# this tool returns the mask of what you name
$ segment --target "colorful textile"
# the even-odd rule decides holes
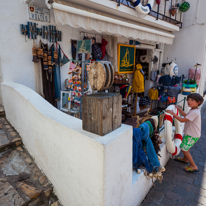
[[[197,83],[198,86],[199,84],[199,82],[201,78],[201,70],[198,68],[197,70],[193,68],[190,68],[188,72],[188,78],[191,79],[195,79]]]
[[[140,70],[142,69],[142,68],[141,64],[137,64],[136,67],[136,69],[134,73],[133,84],[132,83],[133,92],[136,93],[140,93],[144,92],[144,77]]]
[[[158,92],[158,95],[162,95],[162,94],[164,91],[164,86],[158,86],[157,88]]]
[[[103,37],[102,39],[101,47],[102,53],[101,61],[105,56],[106,50],[106,47],[108,43]]]
[[[97,46],[96,42],[92,44],[92,57],[95,59],[97,59],[101,60],[102,56],[102,51],[98,45]]]
[[[167,90],[168,93],[166,94],[169,96],[175,97],[177,100],[178,94],[182,93],[181,92],[181,88],[179,87],[168,87]]]
[[[126,93],[126,89],[128,85],[121,85],[119,86],[120,90],[120,94],[122,95],[122,98],[125,98]]]
[[[140,97],[139,105],[144,105],[142,106],[146,105],[149,105],[150,103],[150,101],[148,97],[146,96],[144,97]]]
[[[165,76],[161,76],[159,80],[159,84],[162,84],[164,86],[171,86],[172,82],[172,80],[170,76],[171,75],[163,75]]]
[[[169,95],[167,103],[170,104],[174,104],[176,102],[176,98],[174,97],[170,97]]]
[[[58,65],[54,65],[54,73],[55,89],[55,99],[60,99],[61,82],[60,71],[61,54],[61,52],[60,46],[59,44],[58,55],[58,60],[59,64]]]
[[[193,137],[188,135],[184,135],[183,141],[182,142],[180,146],[181,150],[186,151],[187,151],[201,138],[197,137]]]
[[[150,121],[149,122],[148,120],[144,122],[147,123],[149,127],[149,133],[150,139],[153,135],[154,130],[152,125]]]
[[[126,90],[126,93],[125,98],[127,98],[131,91],[132,87],[133,86],[128,86]]]
[[[158,90],[155,88],[156,89],[152,88],[150,90],[149,88],[148,94],[150,99],[153,100],[157,100],[158,98]]]
[[[160,167],[160,163],[159,161],[156,153],[152,142],[149,136],[149,127],[147,123],[142,123],[139,128],[141,129],[142,133],[142,141],[143,139],[146,143],[146,152],[148,160],[148,162],[150,166],[150,168],[146,171],[150,172],[154,171],[158,171],[159,167]]]
[[[153,129],[154,132],[156,129],[155,120],[152,118],[150,118],[146,121],[150,121],[152,125]]]
[[[141,166],[145,167],[148,172],[150,169],[150,167],[144,151],[143,148],[141,138],[142,140],[142,131],[138,128],[134,128],[133,131],[133,169],[136,170],[139,168],[141,168]]]

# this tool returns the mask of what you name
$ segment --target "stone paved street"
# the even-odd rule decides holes
[[[0,110],[0,205],[3,206],[53,206],[61,206],[57,198],[53,192],[53,187],[47,178],[37,166],[34,162],[32,158],[27,151],[26,151],[19,135],[2,114]]]
[[[203,205],[206,206],[206,132],[205,130],[206,120],[203,120],[202,125],[202,135],[199,141],[192,147],[191,152],[192,156],[200,171],[197,173],[188,173],[182,170],[187,165],[170,159],[166,166],[166,170],[163,174],[163,179],[162,183],[156,182],[140,206],[154,206],[158,205],[165,206],[199,206]],[[183,156],[182,154],[179,155]]]

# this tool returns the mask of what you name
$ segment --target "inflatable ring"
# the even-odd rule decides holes
[[[173,115],[169,114],[170,113],[165,112],[164,121],[164,133],[167,150],[174,156],[178,155],[180,152],[180,145],[182,142],[182,134],[181,130],[180,123],[177,119],[174,118],[175,128],[175,135],[173,139],[173,135],[172,129],[173,119]],[[174,105],[169,105],[166,110],[173,110],[179,116],[178,111],[175,107]]]
[[[132,0],[134,6],[137,12],[139,12],[139,13],[144,15],[148,14],[151,10],[154,4],[154,0],[149,0],[147,5],[145,6],[143,6],[140,0]]]

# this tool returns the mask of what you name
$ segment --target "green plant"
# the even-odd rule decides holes
[[[189,84],[196,84],[196,80],[194,79],[189,79]],[[188,79],[184,80],[184,83],[187,84],[188,84]]]

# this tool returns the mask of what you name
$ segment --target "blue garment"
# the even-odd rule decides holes
[[[60,71],[61,54],[61,52],[60,46],[59,44],[58,57],[58,65],[55,65],[54,68],[54,73],[55,89],[55,99],[60,99],[61,82]]]
[[[149,136],[149,128],[148,124],[144,123],[142,123],[139,128],[142,130],[142,141],[143,139],[146,143],[146,154],[148,159],[149,167],[148,172],[157,171],[158,171],[159,167],[160,167],[160,163],[159,161],[156,153],[152,142]]]
[[[145,170],[149,170],[150,168],[149,164],[144,151],[142,145],[141,138],[142,140],[142,131],[138,128],[134,128],[133,131],[133,169],[137,170],[139,168],[142,166],[143,166],[147,169]]]

